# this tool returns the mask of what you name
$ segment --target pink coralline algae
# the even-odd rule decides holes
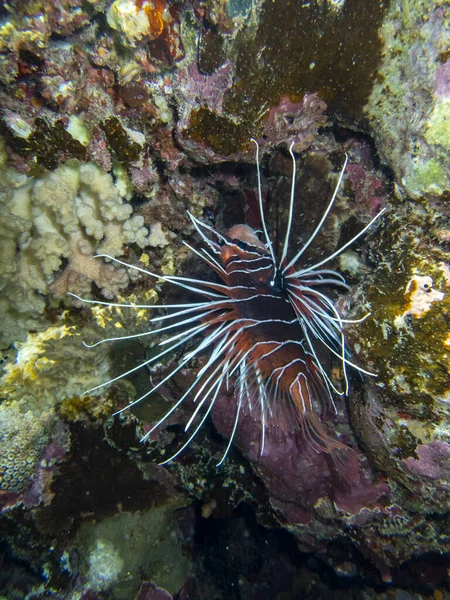
[[[157,586],[151,582],[146,582],[141,585],[137,599],[138,600],[172,600],[173,596],[165,590]]]
[[[231,86],[233,79],[232,68],[230,64],[226,63],[210,75],[205,75],[200,72],[196,63],[192,63],[187,68],[179,70],[173,83],[176,96],[180,104],[181,110],[177,126],[177,136],[178,142],[188,154],[205,163],[225,160],[220,150],[209,147],[198,133],[192,133],[195,116],[201,111],[210,115],[212,119],[218,119],[227,120],[227,116],[223,114],[223,106],[224,94]],[[230,155],[236,159],[240,156],[238,152],[231,152]]]
[[[450,476],[450,444],[445,442],[432,442],[432,443],[420,445],[416,451],[417,455],[417,459],[413,457],[402,460],[403,463],[409,471],[426,482],[427,479],[436,480],[441,480],[441,485],[446,486]]]
[[[177,94],[182,101],[182,105],[191,110],[205,105],[211,111],[221,116],[224,97],[225,92],[230,88],[233,80],[232,73],[232,66],[228,63],[224,64],[211,75],[206,76],[200,72],[196,63],[192,63],[185,69],[179,69],[174,86]],[[188,126],[188,115],[181,115],[179,122],[179,127],[181,131]]]
[[[439,65],[436,70],[435,77],[435,93],[436,97],[441,98],[445,98],[450,96],[450,60],[448,60],[444,63]]]
[[[366,142],[359,140],[354,142],[349,150],[349,163],[346,168],[344,185],[346,189],[354,199],[354,209],[356,213],[364,214],[368,209],[373,217],[386,202],[388,193],[386,183],[383,177],[375,167],[371,148]]]
[[[355,196],[355,201],[360,204],[361,203],[369,204],[372,216],[378,213],[383,202],[384,188],[379,176],[368,174],[367,171],[360,166],[355,164],[348,164],[346,171],[346,179],[350,184]]]
[[[49,443],[42,453],[31,487],[23,494],[22,501],[23,505],[28,509],[33,507],[50,505],[54,495],[52,491],[52,484],[57,473],[57,468],[63,461],[70,449],[70,436],[67,426],[62,422],[58,422]]]
[[[262,134],[261,142],[294,144],[294,151],[299,153],[311,147],[316,138],[318,128],[324,125],[327,120],[326,112],[327,106],[325,102],[315,93],[306,93],[301,101],[294,102],[285,96],[281,97],[279,105],[270,109]]]
[[[388,486],[382,482],[377,482],[367,463],[361,455],[361,471],[359,480],[348,482],[342,481],[325,454],[314,452],[304,439],[300,431],[289,432],[275,426],[266,427],[264,454],[260,455],[261,441],[261,425],[249,414],[242,414],[236,438],[236,443],[251,462],[253,467],[262,480],[269,494],[271,505],[279,511],[280,520],[293,527],[297,525],[309,526],[314,530],[322,521],[330,526],[329,521],[333,514],[333,524],[328,531],[329,537],[337,537],[346,526],[347,520],[366,511],[370,514],[388,503],[390,494]],[[230,397],[224,396],[214,408],[213,413],[214,423],[221,433],[228,435],[233,423],[234,415],[230,408]],[[295,532],[300,541],[311,549],[319,549],[322,542],[319,538],[314,541],[310,536],[309,529],[302,532],[301,528]],[[339,419],[343,429],[348,428],[341,415]],[[334,499],[334,509],[330,504],[330,498]],[[342,439],[348,440],[347,436],[343,435]]]

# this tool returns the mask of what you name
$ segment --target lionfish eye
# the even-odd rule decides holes
[[[277,291],[282,291],[284,288],[284,277],[282,271],[278,269],[276,269],[274,273],[268,277],[266,283],[272,290]]]
[[[252,251],[253,249],[252,245],[240,239],[234,238],[232,238],[232,242],[240,249],[246,252]]]

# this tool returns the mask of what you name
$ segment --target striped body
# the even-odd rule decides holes
[[[239,324],[240,336],[235,345],[236,352],[248,352],[245,369],[247,373],[247,379],[264,381],[264,388],[270,388],[268,399],[268,406],[273,413],[279,395],[291,395],[295,386],[305,387],[301,382],[313,369],[311,362],[305,351],[303,332],[293,307],[284,289],[284,283],[280,274],[276,274],[270,257],[265,250],[255,247],[251,250],[243,249],[243,243],[231,243],[221,248],[221,256],[226,273],[225,282],[232,291],[232,297],[236,302],[233,316]],[[297,396],[297,409],[302,412],[307,409]],[[254,371],[253,378],[249,372]]]
[[[289,292],[290,288],[301,287],[298,280],[285,279],[281,265],[274,264],[270,255],[253,230],[245,226],[240,225],[232,228],[226,236],[221,236],[222,246],[212,245],[215,252],[219,255],[224,271],[216,270],[221,277],[227,289],[227,295],[234,302],[221,305],[218,309],[225,309],[225,313],[204,320],[211,328],[220,323],[227,323],[226,334],[234,340],[229,346],[221,365],[232,371],[238,363],[240,372],[234,381],[239,409],[247,410],[265,426],[276,425],[289,432],[300,427],[309,443],[316,451],[331,453],[339,472],[347,477],[356,476],[356,455],[347,447],[328,435],[316,412],[327,403],[327,389],[313,355],[308,350],[302,320],[313,317],[313,312],[302,307],[300,302]],[[326,307],[321,299],[310,293],[309,301],[317,311],[323,311]],[[292,266],[285,274],[295,272]]]

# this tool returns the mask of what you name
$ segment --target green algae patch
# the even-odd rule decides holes
[[[278,105],[281,95],[300,96],[307,92],[315,91],[328,103],[330,110],[352,118],[359,118],[370,94],[381,51],[378,31],[388,4],[375,1],[366,2],[363,11],[358,0],[348,0],[339,10],[330,2],[314,3],[265,0],[256,31],[246,27],[238,36],[236,42],[237,53],[235,78],[231,90],[225,95],[225,108],[251,127],[268,107]]]
[[[190,127],[184,132],[184,136],[192,139],[198,142],[203,142],[216,152],[226,155],[231,154],[242,147],[251,137],[247,130],[246,130],[227,117],[218,115],[210,110],[206,107],[202,106],[197,110],[192,111],[190,117]]]
[[[425,194],[440,195],[448,186],[446,165],[439,158],[432,158],[430,160],[417,164],[411,174],[405,178],[406,185],[415,189],[419,189]]]
[[[439,196],[450,188],[449,172],[450,168],[449,150],[450,128],[449,103],[445,90],[446,75],[442,67],[447,62],[448,50],[448,25],[450,10],[448,3],[442,0],[431,3],[424,0],[405,0],[400,3],[392,2],[379,33],[383,46],[380,68],[366,108],[379,151],[388,161],[398,180],[406,187],[408,195],[416,199],[424,195]]]
[[[447,99],[443,99],[436,103],[431,116],[428,126],[428,136],[432,142],[440,145],[448,152],[450,149],[450,101]]]
[[[41,118],[35,119],[35,129],[25,138],[13,135],[3,123],[0,123],[0,131],[11,146],[18,154],[31,158],[36,165],[44,167],[50,170],[55,170],[62,161],[68,159],[76,159],[83,162],[86,158],[87,154],[86,148],[66,130],[63,122],[59,120],[52,124]]]
[[[366,290],[366,296],[371,312],[371,317],[358,327],[358,338],[364,358],[372,364],[378,376],[378,382],[386,387],[389,403],[417,418],[435,422],[439,421],[437,399],[446,399],[450,391],[449,363],[448,359],[449,341],[450,296],[444,287],[445,279],[438,262],[442,259],[440,250],[428,247],[422,227],[426,226],[427,218],[423,215],[415,215],[408,224],[400,227],[394,224],[381,232],[379,247],[384,254],[379,266]],[[425,300],[428,292],[435,295],[436,300],[418,308],[411,302],[411,282],[429,277],[433,283],[429,289],[422,290]]]

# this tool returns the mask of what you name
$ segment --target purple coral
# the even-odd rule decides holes
[[[165,590],[157,586],[151,582],[146,582],[141,585],[137,599],[138,600],[172,600],[173,596]]]

